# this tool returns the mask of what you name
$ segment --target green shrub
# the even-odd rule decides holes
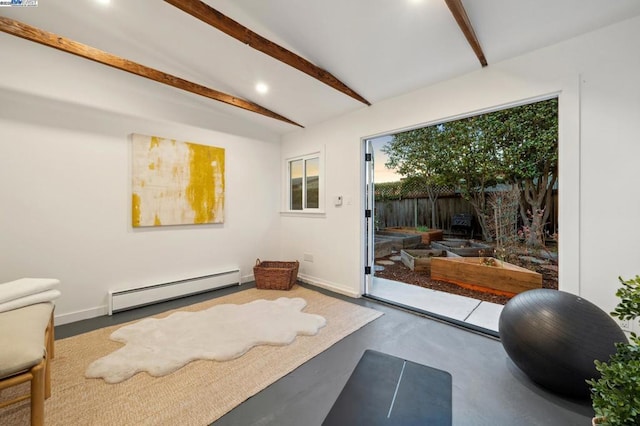
[[[616,343],[617,353],[611,356],[608,362],[595,361],[596,369],[602,374],[598,380],[590,380],[592,403],[596,416],[604,419],[603,425],[619,426],[634,425],[640,424],[640,346],[640,339],[634,335],[631,340],[633,344]]]
[[[619,279],[622,285],[616,293],[616,296],[620,298],[620,302],[619,303],[612,313],[613,316],[618,317],[623,320],[633,320],[639,316],[640,316],[640,276],[636,275],[636,277],[625,281],[620,276]]]
[[[640,339],[635,333],[631,333],[630,343],[616,343],[616,351],[607,362],[595,361],[596,368],[601,374],[601,378],[586,381],[591,387],[591,396],[593,408],[602,425],[617,426],[631,426],[640,424]],[[615,293],[620,299],[619,303],[611,314],[623,320],[633,321],[640,316],[640,275],[626,281],[619,277],[622,287]]]

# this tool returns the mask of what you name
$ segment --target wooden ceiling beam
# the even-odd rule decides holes
[[[446,3],[458,24],[463,33],[476,55],[482,66],[482,67],[486,67],[488,64],[483,51],[478,40],[461,0],[445,0]]]
[[[294,53],[256,33],[201,1],[197,0],[164,0],[168,3],[196,18],[210,25],[245,44],[307,74],[325,84],[367,105],[372,105],[368,101],[328,72]]]
[[[127,72],[176,88],[215,100],[249,111],[282,121],[296,126],[303,127],[299,124],[261,106],[252,102],[210,88],[163,72],[83,44],[12,19],[0,16],[0,31],[72,54]]]

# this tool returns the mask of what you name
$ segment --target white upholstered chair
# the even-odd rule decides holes
[[[60,292],[54,288],[60,281],[53,279],[40,279],[25,278],[18,280],[0,284],[0,409],[30,398],[31,425],[44,425],[44,402],[51,394],[51,374],[50,361],[54,355],[54,299],[60,296]],[[31,387],[20,395],[19,392],[4,391],[27,382]]]
[[[0,345],[3,349],[0,353],[0,391],[30,381],[30,391],[25,394],[14,397],[6,401],[0,401],[0,408],[31,398],[31,425],[44,425],[44,402],[51,394],[51,378],[50,361],[54,354],[54,337],[53,318],[54,304],[49,302],[36,304],[0,313]]]

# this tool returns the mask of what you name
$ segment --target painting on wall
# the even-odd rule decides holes
[[[132,173],[132,227],[141,227],[190,224],[224,223],[225,173],[225,149],[217,147],[209,146],[152,136],[132,134],[132,158],[133,162]]]

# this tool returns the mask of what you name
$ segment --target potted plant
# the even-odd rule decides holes
[[[587,381],[591,388],[591,395],[592,403],[596,416],[593,420],[593,425],[623,426],[640,424],[640,339],[635,333],[631,333],[630,343],[616,343],[616,351],[607,362],[595,361],[596,368],[602,376],[598,379],[592,379]],[[626,281],[619,277],[622,287],[615,293],[621,300],[611,315],[623,320],[633,321],[640,316],[640,275]]]

